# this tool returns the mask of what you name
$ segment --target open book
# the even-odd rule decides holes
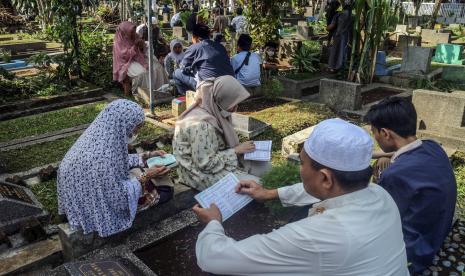
[[[244,156],[245,161],[246,160],[263,161],[270,161],[271,159],[271,152],[272,142],[271,140],[268,140],[264,141],[254,141],[255,147],[255,151],[250,153],[246,153]]]
[[[222,215],[223,222],[229,218],[234,214],[245,206],[252,201],[251,197],[247,195],[239,194],[235,192],[235,188],[239,181],[237,177],[232,173],[231,172],[212,186],[203,191],[195,196],[195,198],[203,208],[209,208],[213,202],[220,210]]]

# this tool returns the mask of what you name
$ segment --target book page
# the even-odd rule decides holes
[[[202,192],[196,195],[195,198],[203,208],[210,208],[211,203],[215,203],[221,212],[223,221],[227,220],[229,218],[234,214],[245,206],[252,201],[252,198],[246,195],[239,194],[235,192],[235,187],[239,181],[236,176],[232,173],[230,173],[213,185]]]
[[[254,141],[254,142],[256,149],[254,152],[244,154],[244,158],[245,160],[266,161],[270,161],[271,159],[271,149],[272,143],[271,139],[266,141]]]

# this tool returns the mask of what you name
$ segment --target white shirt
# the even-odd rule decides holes
[[[252,51],[249,60],[248,65],[244,64],[237,74],[235,74],[236,78],[243,86],[248,87],[256,87],[261,85],[260,77],[261,75],[261,59],[259,55],[253,52]],[[233,68],[234,72],[241,66],[245,59],[248,52],[247,51],[243,51],[231,57],[231,64]]]
[[[231,24],[234,28],[237,33],[246,33],[246,19],[244,16],[240,15],[241,16],[237,16],[232,19]]]
[[[344,275],[369,276],[378,275],[382,276],[395,275],[403,276],[408,275],[406,252],[402,233],[400,216],[396,204],[388,193],[378,185],[370,184],[366,189],[316,203],[310,210],[308,217],[296,222],[288,224],[267,234],[255,235],[240,241],[227,237],[221,224],[215,220],[211,221],[199,235],[196,246],[198,265],[205,271],[216,274],[239,275]],[[302,183],[278,189],[279,196],[283,205],[302,205],[319,201],[306,193]]]
[[[136,27],[136,32],[139,36],[141,39],[143,36],[143,28],[147,25],[145,24],[141,24]]]

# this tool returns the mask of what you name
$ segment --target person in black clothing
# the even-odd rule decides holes
[[[326,7],[326,24],[327,26],[331,25],[332,22],[335,16],[339,13],[338,10],[341,5],[339,1],[337,0],[328,0],[329,2],[327,6]],[[334,29],[328,31],[328,43],[330,43],[333,36],[336,30]]]

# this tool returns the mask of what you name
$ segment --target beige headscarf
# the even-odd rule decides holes
[[[207,122],[214,126],[219,132],[223,134],[225,141],[229,148],[236,147],[239,143],[239,138],[233,127],[230,114],[228,114],[227,110],[239,104],[250,96],[249,92],[232,76],[223,76],[215,79],[211,78],[203,81],[197,90],[196,98],[196,102],[183,113],[178,119],[176,125],[179,127],[186,127],[193,123],[203,121]]]

